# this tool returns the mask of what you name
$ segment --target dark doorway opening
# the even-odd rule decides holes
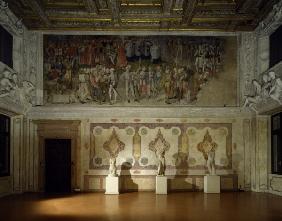
[[[71,139],[45,139],[45,166],[46,164],[45,171],[45,193],[71,193]]]

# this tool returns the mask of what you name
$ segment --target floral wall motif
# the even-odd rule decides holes
[[[87,103],[97,105],[113,105],[140,106],[147,105],[151,106],[170,105],[206,105],[211,106],[236,105],[237,84],[236,75],[236,37],[200,37],[166,36],[84,36],[44,35],[44,87],[45,103]],[[206,96],[210,96],[213,102],[206,101]],[[226,94],[221,93],[225,88]]]
[[[119,152],[123,150],[124,150],[124,148],[125,144],[121,141],[120,140],[116,133],[115,129],[113,129],[112,133],[109,139],[103,144],[103,148],[107,151],[109,152],[111,158],[115,158],[117,157]]]
[[[199,170],[206,173],[206,160],[203,154],[198,149],[199,143],[202,143],[207,135],[207,131],[209,131],[209,136],[213,144],[216,143],[217,146],[215,150],[216,154],[215,160],[217,170],[229,170],[232,174],[232,129],[231,124],[196,124],[174,123],[105,123],[99,124],[91,123],[91,139],[89,165],[89,170],[107,170],[109,163],[109,159],[111,155],[108,150],[110,148],[105,148],[105,143],[110,144],[114,138],[121,144],[118,152],[117,160],[117,164],[121,174],[123,170],[130,171],[135,174],[142,174],[147,173],[154,174],[157,167],[157,159],[154,151],[160,147],[166,150],[165,154],[167,174],[189,174],[189,170]]]

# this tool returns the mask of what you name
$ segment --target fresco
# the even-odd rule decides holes
[[[236,58],[236,52],[227,57],[229,51],[226,37],[195,37],[173,36],[85,36],[44,35],[44,93],[45,103],[84,103],[100,105],[127,105],[132,106],[145,105],[197,105],[199,92],[208,85],[208,81],[219,81],[221,76],[228,74],[232,77],[236,71],[232,70],[230,75],[226,69],[226,56],[232,63]],[[222,92],[222,88],[214,88],[215,95]],[[226,84],[223,89],[231,90],[230,85]]]
[[[211,150],[208,148],[213,148],[215,152],[215,159],[216,169],[220,171],[232,170],[232,124],[224,123],[216,123],[212,124],[206,123],[192,123],[188,124],[182,123],[92,123],[90,127],[91,138],[89,160],[89,170],[108,171],[109,159],[115,151],[118,169],[125,170],[130,170],[138,175],[142,171],[143,176],[146,170],[151,174],[157,171],[158,160],[155,153],[157,149],[164,146],[166,149],[165,153],[166,167],[168,173],[189,174],[192,170],[197,171],[206,172],[207,157],[205,155]],[[203,149],[198,147],[202,145]],[[112,143],[112,148],[109,147]]]

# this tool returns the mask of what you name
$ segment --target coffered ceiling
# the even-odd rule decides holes
[[[38,30],[121,30],[180,30],[241,31],[248,31],[253,30],[264,17],[269,13],[273,6],[278,0],[6,0],[10,9],[20,18],[29,29]]]

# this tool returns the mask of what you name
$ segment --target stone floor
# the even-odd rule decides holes
[[[271,220],[282,220],[282,197],[268,194],[256,193],[234,193],[208,194],[194,192],[188,193],[171,193],[168,195],[156,195],[151,192],[141,192],[137,193],[126,193],[118,195],[105,195],[102,193],[90,193],[66,195],[60,195],[28,194],[16,195],[0,198],[0,221],[11,220],[19,221],[44,220],[57,220],[61,221],[66,220],[72,221],[117,220],[128,221],[132,220],[136,221],[141,220],[145,221],[172,220],[205,220],[210,221],[223,220],[221,221],[246,220],[264,221]]]

